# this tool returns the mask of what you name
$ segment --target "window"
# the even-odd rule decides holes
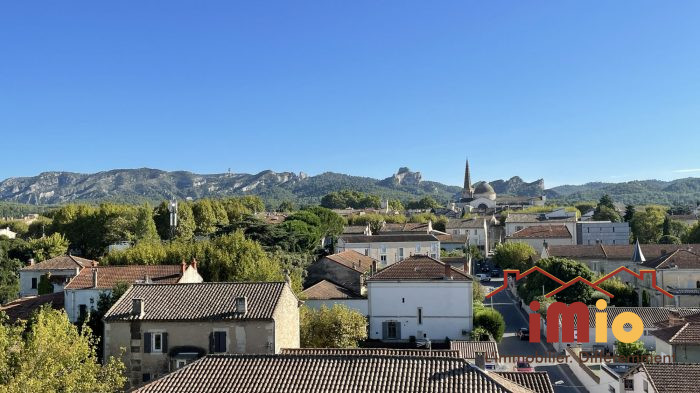
[[[142,376],[142,380],[143,382],[147,382],[151,380],[151,374],[149,373],[143,373]]]
[[[212,336],[213,340],[212,347],[212,353],[223,353],[227,352],[227,331],[214,331]]]
[[[185,366],[187,364],[187,360],[185,359],[177,359],[176,362],[176,369],[178,369]]]
[[[616,390],[611,384],[608,388],[608,392],[611,393],[616,393]]]
[[[380,259],[382,265],[386,265],[387,260],[387,256],[386,255],[382,255],[381,254]]]
[[[421,325],[423,320],[423,314],[421,306],[420,308],[419,306],[417,310],[418,320],[418,324]]]
[[[79,304],[79,318],[82,318],[86,316],[87,314],[87,307],[85,304],[81,304],[80,306]]]
[[[644,393],[648,393],[649,391],[648,382],[645,380],[643,380],[643,389]]]
[[[380,248],[380,252],[381,254],[385,254],[387,253],[387,249],[386,245],[381,245]]]
[[[162,333],[158,332],[152,334],[152,351],[155,352],[162,352],[163,350],[163,337]]]
[[[398,251],[398,260],[400,261],[404,259],[404,248],[399,248]]]
[[[416,253],[420,253],[421,251],[421,244],[417,244],[415,250],[416,248]]]
[[[36,277],[35,277],[31,279],[31,289],[37,289],[38,283],[38,281]]]
[[[696,288],[700,288],[700,281],[696,281]]]
[[[629,378],[624,380],[624,388],[627,392],[629,390],[633,391],[634,389],[634,380]]]
[[[393,321],[387,323],[387,337],[385,338],[392,339],[397,339],[398,337],[398,326],[397,328],[398,323]]]
[[[369,249],[367,248],[364,249],[364,254],[365,256],[369,256]]]

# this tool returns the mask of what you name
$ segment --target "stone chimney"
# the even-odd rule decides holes
[[[98,262],[96,261],[92,261],[91,264],[92,267],[96,267],[98,266]]]
[[[93,288],[97,288],[98,276],[98,269],[96,268],[92,268],[92,286]]]
[[[193,256],[190,266],[192,266],[194,270],[197,270],[197,261]]]
[[[29,265],[31,266],[35,265],[35,260],[34,258],[30,258],[29,261]]]
[[[187,265],[183,258],[181,263],[180,270],[182,275],[184,275],[187,268]]]
[[[482,370],[486,370],[485,352],[479,351],[475,353],[475,365]]]
[[[133,299],[132,300],[132,315],[140,317],[143,317],[145,313],[145,304],[144,299],[140,298],[135,298]]]
[[[370,272],[372,275],[376,273],[377,271],[377,267],[376,262],[377,261],[373,260],[371,266],[371,270]]]

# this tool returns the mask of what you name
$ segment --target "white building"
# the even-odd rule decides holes
[[[527,227],[516,232],[511,235],[506,237],[506,242],[521,242],[531,245],[540,255],[546,246],[553,245],[572,245],[576,243],[566,225],[539,225]]]
[[[114,287],[120,283],[132,284],[139,283],[168,284],[179,283],[199,283],[203,281],[197,270],[195,259],[188,267],[184,262],[178,265],[140,265],[118,266],[96,266],[84,269],[64,287],[64,303],[66,312],[70,321],[75,322],[83,315],[89,311],[93,311],[97,309],[99,299],[101,294],[109,294]]]
[[[343,305],[359,312],[364,316],[368,316],[368,299],[365,297],[356,293],[351,290],[340,285],[324,279],[306,289],[302,292],[304,304],[311,309],[319,309],[323,306],[330,308],[337,304]]]
[[[368,338],[389,341],[410,341],[412,337],[419,340],[426,339],[442,341],[446,338],[453,340],[467,339],[473,326],[472,278],[467,274],[435,259],[425,256],[414,256],[379,271],[367,279],[369,305],[368,310],[370,326]]]
[[[505,232],[506,237],[510,236],[519,231],[525,228],[535,226],[561,225],[565,225],[571,234],[573,239],[577,239],[577,224],[576,213],[567,211],[564,209],[559,209],[554,211],[546,213],[509,213],[505,221]]]
[[[46,275],[53,285],[53,292],[61,292],[66,284],[74,277],[85,267],[91,266],[98,263],[91,260],[70,255],[52,258],[35,264],[31,259],[30,264],[20,270],[20,297],[31,296],[38,295],[38,286],[42,276]]]
[[[492,245],[489,236],[489,219],[482,217],[477,218],[461,219],[450,219],[446,225],[446,232],[451,235],[465,235],[468,237],[467,241],[468,245],[476,245],[487,254]]]
[[[7,228],[1,228],[0,231],[0,236],[4,236],[8,238],[9,239],[15,239],[16,237],[16,233],[10,230],[10,227],[5,227]]]
[[[380,267],[385,267],[392,264],[414,255],[426,255],[439,260],[440,256],[440,241],[433,234],[414,233],[402,233],[393,235],[341,235],[338,240],[336,250],[338,253],[349,250],[354,250],[366,256],[368,256],[378,261]]]

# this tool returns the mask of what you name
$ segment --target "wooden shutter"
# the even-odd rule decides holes
[[[395,321],[396,331],[396,339],[401,339],[401,323],[402,322],[398,321],[396,323]]]
[[[388,339],[388,322],[382,322],[382,338],[384,339]]]
[[[167,332],[163,332],[162,335],[162,351],[163,353],[167,353],[168,349],[168,334]]]
[[[151,353],[151,343],[152,345],[151,337],[151,333],[147,332],[143,334],[144,346],[144,353]]]
[[[215,332],[215,352],[221,353],[226,352],[226,332],[222,331],[217,331],[219,332]]]
[[[213,332],[209,334],[209,351],[210,353],[214,353],[215,349],[215,341],[214,334]]]

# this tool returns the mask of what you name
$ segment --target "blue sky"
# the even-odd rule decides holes
[[[444,2],[406,1],[169,1],[137,1],[5,2],[0,5],[0,133],[0,178],[34,175],[49,170],[88,172],[118,168],[148,167],[199,172],[304,171],[311,174],[333,171],[384,179],[403,165],[422,172],[425,179],[460,185],[465,155],[469,155],[475,180],[491,180],[519,175],[528,181],[543,177],[547,186],[602,181],[700,176],[700,25],[700,1],[466,1]]]

